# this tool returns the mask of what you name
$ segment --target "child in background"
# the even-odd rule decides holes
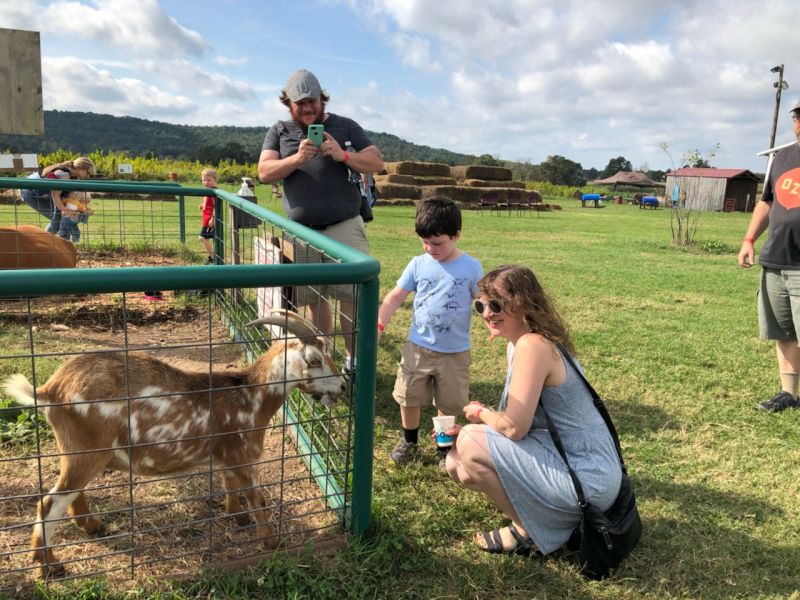
[[[94,211],[87,206],[91,200],[89,193],[81,191],[73,191],[67,195],[62,192],[61,199],[64,206],[58,232],[58,236],[66,240],[70,240],[74,243],[78,243],[81,235],[80,229],[78,224],[88,222],[88,216],[94,214]]]
[[[421,408],[434,402],[439,415],[459,416],[463,414],[463,407],[469,403],[470,329],[473,299],[478,295],[477,283],[483,274],[480,262],[457,248],[456,244],[461,234],[461,213],[457,204],[447,197],[432,197],[421,202],[418,207],[415,228],[425,253],[412,259],[403,272],[394,289],[386,295],[379,309],[378,321],[379,339],[393,315],[410,293],[414,292],[412,322],[404,348],[392,396],[400,406],[403,435],[389,456],[397,464],[406,463],[417,450]],[[449,448],[438,448],[439,469],[446,473],[446,456]]]
[[[204,200],[199,207],[202,211],[202,225],[199,238],[205,249],[207,254],[204,264],[208,265],[214,263],[214,249],[211,241],[214,237],[214,196],[205,196]],[[209,188],[217,188],[217,175],[215,169],[207,168],[201,172],[201,181],[203,186]]]

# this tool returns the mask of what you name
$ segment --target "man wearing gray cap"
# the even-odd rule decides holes
[[[800,100],[791,109],[793,131],[799,142],[782,149],[775,154],[765,183],[761,201],[755,207],[738,256],[739,265],[748,269],[754,263],[754,241],[769,227],[768,237],[759,254],[759,262],[762,267],[761,282],[758,297],[759,328],[761,339],[776,340],[778,366],[782,387],[781,391],[773,397],[758,404],[757,408],[776,413],[789,408],[800,408],[797,394],[800,363],[800,269]]]
[[[360,215],[361,197],[359,186],[351,181],[349,170],[359,173],[374,173],[383,169],[383,160],[380,152],[357,123],[351,119],[324,111],[330,97],[323,91],[315,75],[301,68],[290,76],[279,98],[290,111],[291,119],[277,122],[267,130],[259,161],[258,172],[261,182],[268,183],[284,180],[282,203],[288,217],[334,239],[364,252],[369,252],[364,222]],[[353,286],[339,286],[322,290],[318,287],[296,289],[295,304],[308,306],[311,317],[323,334],[332,334],[333,326],[330,305],[325,296],[331,295],[340,301],[340,321],[343,332],[353,331]],[[295,248],[295,262],[321,262],[321,256],[311,248]],[[323,124],[323,142],[318,146],[308,138],[308,127],[313,124]],[[348,354],[347,369],[353,350],[352,335],[345,335],[345,343]]]

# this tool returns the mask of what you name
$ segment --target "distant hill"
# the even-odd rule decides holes
[[[80,154],[100,150],[108,152],[124,152],[134,156],[151,156],[202,161],[222,151],[240,162],[257,162],[267,127],[195,126],[170,124],[131,117],[122,117],[86,112],[58,111],[44,111],[45,133],[40,136],[24,136],[0,135],[0,152],[45,154],[61,149]],[[413,160],[444,163],[454,165],[475,163],[476,157],[408,142],[392,134],[368,132],[369,136],[381,150],[386,161]]]

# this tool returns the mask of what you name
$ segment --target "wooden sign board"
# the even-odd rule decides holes
[[[41,135],[44,131],[44,122],[40,42],[40,32],[6,29],[0,28],[0,83],[0,121],[0,134],[23,135]]]
[[[0,154],[0,173],[5,172],[17,173],[24,172],[30,172],[37,171],[39,166],[37,154]]]

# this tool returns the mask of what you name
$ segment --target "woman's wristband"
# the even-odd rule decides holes
[[[349,159],[349,155],[348,151],[344,151],[343,156],[342,163],[347,163],[348,159]]]
[[[383,332],[385,328],[385,324],[379,322],[378,321],[377,326],[378,331]]]
[[[753,244],[755,240],[755,238],[750,236],[745,236],[743,239],[743,241],[748,243]]]

